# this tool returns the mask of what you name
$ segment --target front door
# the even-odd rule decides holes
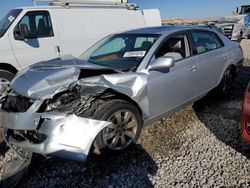
[[[175,60],[175,66],[167,70],[158,70],[149,72],[148,86],[149,100],[149,106],[150,116],[154,118],[162,114],[164,114],[184,104],[197,96],[196,89],[197,82],[199,82],[198,75],[198,70],[196,57],[191,56],[191,52],[188,38],[186,34],[179,34],[167,40],[156,54],[154,59],[164,56],[172,56]]]
[[[18,62],[22,68],[38,62],[55,58],[59,57],[60,55],[59,39],[56,35],[53,25],[50,12],[48,11],[30,11],[26,13],[15,27],[14,32],[10,31],[9,35],[13,50]],[[21,25],[28,30],[28,35],[27,39],[23,40],[19,40],[15,39],[15,34],[19,32],[20,25]]]

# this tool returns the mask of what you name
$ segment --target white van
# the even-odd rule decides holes
[[[59,57],[68,54],[78,57],[85,50],[103,37],[112,33],[143,27],[152,26],[157,26],[161,25],[161,18],[159,10],[139,10],[137,6],[133,4],[129,4],[123,0],[113,0],[91,1],[77,0],[79,1],[61,0],[55,0],[47,6],[42,6],[24,7],[11,10],[0,22],[0,81],[10,81],[19,70],[34,63]]]

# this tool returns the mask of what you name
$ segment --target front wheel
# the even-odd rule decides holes
[[[15,76],[14,74],[8,71],[4,70],[1,70],[0,68],[0,80],[1,84],[2,82],[6,83],[10,83],[11,81]]]
[[[141,131],[143,122],[140,114],[138,110],[135,106],[128,102],[121,100],[112,100],[102,105],[94,114],[94,119],[96,119],[113,122],[112,124],[101,131],[101,133],[97,136],[96,143],[100,143],[97,145],[101,145],[101,148],[106,148],[112,151],[120,151],[130,146],[137,141]]]

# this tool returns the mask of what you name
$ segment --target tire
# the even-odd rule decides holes
[[[250,39],[250,35],[249,36],[248,34],[247,39]]]
[[[0,68],[0,82],[10,82],[15,76],[16,75],[8,71],[4,70],[1,70]]]
[[[225,72],[221,81],[218,87],[217,88],[218,93],[220,94],[227,95],[231,90],[233,86],[235,76],[234,75],[233,68],[231,67],[229,67]]]
[[[128,102],[121,100],[112,100],[105,103],[97,109],[94,115],[94,119],[113,122],[113,124],[100,132],[96,139],[97,147],[102,148],[108,149],[110,151],[121,151],[129,147],[138,140],[142,128],[143,122],[141,116],[138,110],[135,106]]]
[[[11,149],[7,149],[4,155],[3,154],[4,157],[1,165],[0,182],[0,187],[4,188],[15,187],[26,173],[28,172],[28,168],[30,164],[32,156],[32,153],[22,150],[23,152],[23,156],[27,157],[27,159],[23,160],[19,159],[16,155]]]
[[[0,171],[0,187],[3,188],[7,188],[16,187],[22,178],[27,172],[31,161],[32,155],[32,153],[22,150],[23,156],[27,157],[27,160],[22,160],[18,158],[13,150],[8,147],[4,142],[2,135],[3,135],[3,129],[1,126],[0,131],[0,135],[1,133],[0,140],[0,154],[1,158]],[[19,153],[20,151],[22,149],[19,149]]]
[[[241,32],[239,36],[238,41],[240,43],[243,37],[243,33]]]

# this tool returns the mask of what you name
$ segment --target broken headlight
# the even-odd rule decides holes
[[[73,112],[74,108],[79,104],[81,99],[80,98],[79,90],[80,90],[79,86],[76,86],[72,91],[68,91],[66,92],[60,93],[54,96],[54,98],[52,99],[47,100],[45,106],[45,112]]]
[[[42,111],[40,108],[40,112],[54,112],[70,114],[74,114],[81,117],[92,117],[93,114],[98,107],[101,103],[101,100],[97,100],[99,96],[94,96],[88,93],[87,90],[83,90],[86,95],[82,95],[83,91],[82,91],[80,86],[77,85],[70,91],[58,94],[52,99],[47,100],[43,106]]]
[[[45,110],[45,111],[49,111],[58,110],[61,108],[63,108],[66,104],[66,106],[77,99],[75,95],[72,93],[66,93],[59,96],[54,99],[50,100],[47,101],[47,106]]]
[[[7,112],[26,112],[30,107],[33,103],[34,102],[33,100],[17,94],[12,91],[12,92],[7,95],[7,96],[2,98],[2,107],[1,105],[2,110],[6,111]]]

